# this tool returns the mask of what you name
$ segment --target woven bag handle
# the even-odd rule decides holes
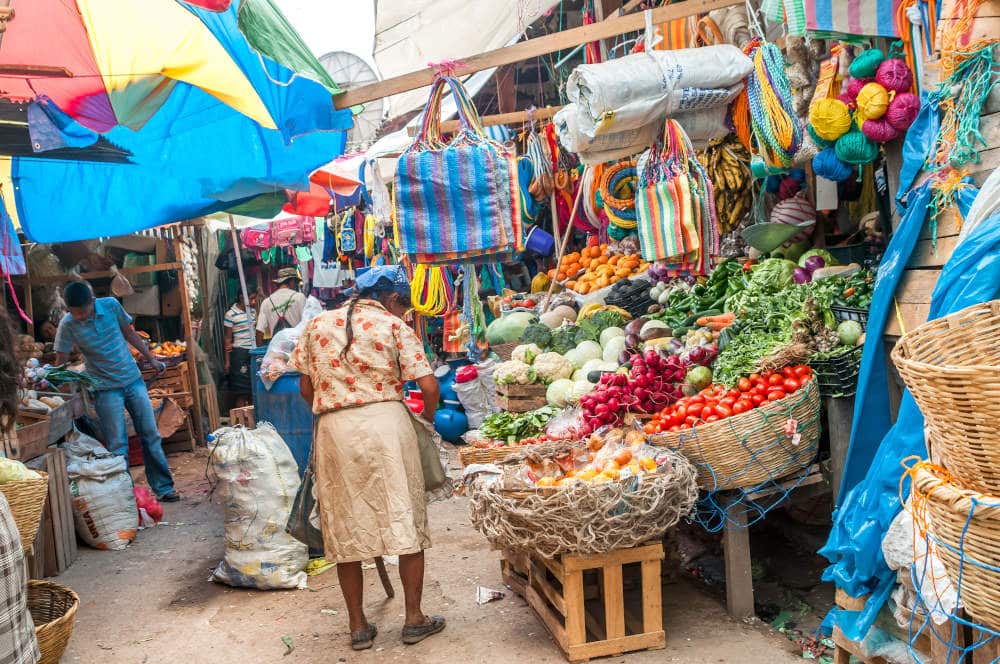
[[[439,76],[433,82],[431,92],[425,107],[420,131],[417,136],[415,142],[435,146],[442,146],[440,109],[444,94],[445,86],[449,87],[456,102],[458,116],[462,129],[461,133],[478,138],[486,139],[485,134],[478,112],[472,103],[462,83],[453,77]]]

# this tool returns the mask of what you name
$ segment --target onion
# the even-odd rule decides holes
[[[796,284],[803,284],[811,282],[811,274],[805,269],[798,267],[797,266],[793,272],[793,279]]]
[[[807,258],[801,267],[811,275],[816,270],[825,267],[825,259],[819,255],[812,255]]]

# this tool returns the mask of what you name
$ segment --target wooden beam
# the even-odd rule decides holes
[[[514,112],[485,116],[480,118],[482,125],[487,126],[518,124],[528,122],[528,111],[516,111]],[[534,120],[545,120],[553,117],[563,106],[549,106],[542,108],[535,109],[532,116]],[[449,120],[441,122],[441,133],[454,133],[460,129],[460,120]],[[408,135],[415,136],[417,127],[407,127]]]
[[[454,75],[460,77],[484,70],[518,62],[587,43],[617,36],[629,32],[644,31],[645,21],[643,14],[610,17],[604,21],[524,41],[505,47],[459,59],[453,70]],[[349,90],[332,98],[337,109],[342,109],[427,86],[432,83],[437,73],[436,68],[427,68]],[[686,0],[652,10],[652,20],[655,25],[742,3],[737,0]]]
[[[186,353],[189,370],[189,378],[192,397],[194,426],[196,437],[191,448],[203,444],[205,440],[200,388],[197,364],[197,354],[195,348],[197,341],[194,336],[191,316],[189,295],[182,263],[183,250],[181,236],[179,230],[175,228],[172,233],[173,237],[174,256],[176,263],[180,267],[177,271],[178,282],[176,287],[180,289],[181,313],[180,311],[182,330],[186,344]]]
[[[73,275],[63,275],[32,277],[30,283],[36,285],[64,283],[75,280],[79,277],[85,280],[107,278],[113,277],[115,273],[111,271],[96,271]],[[184,266],[179,261],[161,264],[119,268],[118,273],[126,277],[143,273],[179,270]],[[18,275],[12,277],[15,281],[26,278]]]

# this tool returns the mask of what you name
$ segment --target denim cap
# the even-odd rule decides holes
[[[410,295],[410,284],[404,269],[401,265],[382,265],[373,267],[357,278],[354,288],[347,291],[352,295],[357,292],[366,293],[396,292],[402,295]]]

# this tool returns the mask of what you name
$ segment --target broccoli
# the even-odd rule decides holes
[[[576,347],[577,343],[576,339],[577,327],[573,325],[565,325],[551,332],[551,338],[549,350],[563,354]]]
[[[548,327],[540,323],[532,323],[526,327],[521,339],[524,344],[534,344],[543,350],[548,348],[552,340],[552,332]]]

